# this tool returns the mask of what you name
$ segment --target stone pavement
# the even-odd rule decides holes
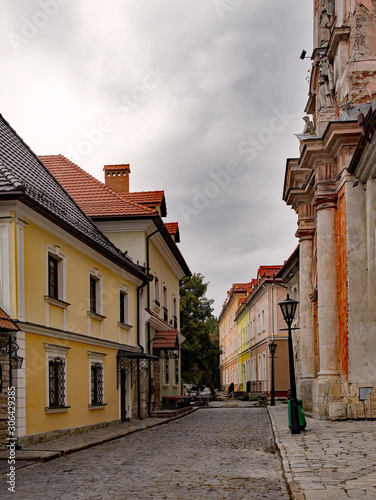
[[[115,500],[127,498],[134,500],[190,499],[239,500],[261,498],[269,500],[286,500],[290,498],[282,473],[281,462],[274,446],[274,438],[267,409],[241,405],[237,408],[215,407],[204,407],[166,425],[160,425],[117,439],[45,462],[35,462],[32,466],[20,468],[15,475],[15,493],[6,491],[6,475],[0,477],[1,498],[17,500]]]
[[[280,451],[285,475],[293,500],[309,500],[376,499],[376,421],[342,421],[332,422],[307,418],[307,429],[299,434],[292,435],[288,427],[288,415],[287,404],[281,404],[274,407],[268,407],[277,444]]]
[[[167,410],[159,412],[160,418],[146,418],[142,420],[133,420],[76,434],[69,435],[53,440],[28,446],[16,451],[16,464],[17,468],[25,467],[36,461],[40,461],[44,462],[88,448],[117,439],[142,430],[161,425],[181,417],[186,414],[198,409],[193,407],[185,411],[179,412]],[[0,475],[9,470],[8,460],[9,454],[9,450],[0,450]]]

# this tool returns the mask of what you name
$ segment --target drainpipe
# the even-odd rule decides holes
[[[161,231],[162,227],[149,234],[146,238],[146,260],[147,272],[150,273],[150,271],[149,240],[152,236]],[[148,393],[148,412],[149,418],[151,415],[151,364],[149,359],[149,379],[148,384],[149,388]],[[150,332],[150,322],[147,326],[147,332],[148,352],[150,355],[150,347],[151,343]],[[150,282],[148,282],[147,297],[147,306],[150,311]]]
[[[148,284],[148,281],[146,281],[141,284],[141,285],[137,287],[137,344],[140,348],[141,349],[141,353],[144,353],[144,349],[142,345],[140,343],[140,290]],[[140,375],[140,361],[138,358],[137,363],[137,377],[138,393],[137,398],[138,396],[138,418],[141,419],[141,398]]]

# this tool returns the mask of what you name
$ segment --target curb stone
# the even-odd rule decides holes
[[[276,445],[278,449],[280,456],[282,465],[283,475],[287,484],[292,500],[306,500],[306,497],[303,492],[299,487],[294,481],[292,472],[289,463],[286,451],[279,438],[278,430],[273,416],[268,405],[267,408],[272,427]]]

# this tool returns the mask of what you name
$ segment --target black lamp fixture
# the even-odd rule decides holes
[[[9,340],[5,343],[0,346],[0,358],[1,358],[7,355],[9,356],[9,385],[11,388],[13,384],[12,377],[12,369],[20,369],[22,366],[23,358],[17,355],[19,347],[16,341],[16,337],[9,332]]]
[[[307,59],[311,58],[312,60],[312,56],[307,56],[307,52],[306,50],[302,50],[300,57],[301,61],[302,60],[309,58]]]
[[[291,433],[293,434],[300,433],[299,413],[298,402],[296,392],[295,372],[294,367],[293,348],[291,330],[291,325],[294,319],[297,307],[299,302],[290,298],[288,293],[286,300],[279,303],[284,319],[288,327],[288,337],[289,359],[290,383],[290,400],[291,422]]]
[[[273,339],[272,342],[268,345],[270,353],[272,357],[272,365],[271,384],[271,406],[275,406],[275,393],[274,374],[274,356],[276,352],[277,348],[277,344],[276,344]]]

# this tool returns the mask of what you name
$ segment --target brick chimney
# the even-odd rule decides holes
[[[129,184],[130,164],[124,164],[122,165],[105,165],[103,169],[105,173],[105,185],[112,189],[114,191],[118,193],[129,193]]]

